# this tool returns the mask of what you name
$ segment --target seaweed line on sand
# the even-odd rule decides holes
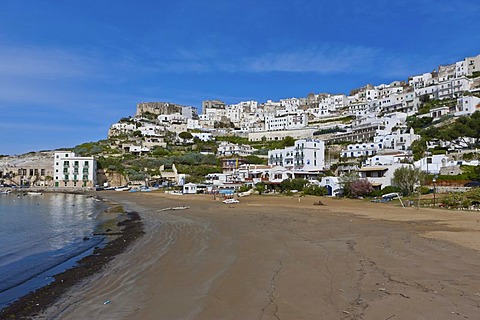
[[[33,317],[55,303],[67,290],[76,284],[100,271],[117,255],[125,251],[127,247],[144,234],[143,226],[140,216],[136,211],[127,213],[128,219],[118,222],[117,226],[121,228],[121,234],[115,233],[117,237],[107,242],[105,246],[101,248],[95,248],[92,254],[83,258],[74,266],[55,276],[53,282],[22,297],[0,311],[0,319],[29,319]]]

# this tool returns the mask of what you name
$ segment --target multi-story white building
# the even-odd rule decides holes
[[[456,65],[455,73],[457,78],[463,76],[470,76],[474,73],[472,72],[476,72],[480,71],[480,55],[478,55],[474,57],[467,57],[463,60],[456,62],[455,67]]]
[[[282,166],[289,170],[302,171],[314,171],[323,170],[325,167],[325,143],[321,140],[311,139],[296,140],[294,146],[281,149],[272,150],[268,152],[268,164],[274,166]]]
[[[96,176],[97,164],[95,159],[93,156],[89,157],[76,156],[74,152],[66,151],[56,151],[54,154],[54,187],[94,187],[96,184]]]
[[[243,157],[247,156],[252,155],[254,151],[257,151],[249,145],[241,145],[228,142],[224,141],[223,141],[218,145],[217,152],[217,156],[222,157],[238,156]]]
[[[370,143],[350,144],[346,147],[348,148],[342,150],[341,153],[341,157],[344,158],[354,158],[358,157],[371,156],[376,154],[380,151],[379,150],[383,149],[383,143],[380,142],[376,143],[372,142],[368,142]]]
[[[265,130],[268,131],[286,130],[299,129],[306,127],[308,123],[308,118],[306,114],[302,113],[303,114],[289,114],[282,116],[278,117],[272,116],[267,116],[265,119]]]
[[[457,116],[470,115],[476,111],[480,111],[480,98],[473,96],[466,96],[457,99],[456,109],[455,116]]]
[[[420,138],[420,136],[414,133],[413,127],[409,132],[403,132],[399,129],[392,132],[388,134],[378,135],[374,137],[374,144],[383,144],[382,149],[387,149],[399,151],[405,151],[411,149],[412,142]]]

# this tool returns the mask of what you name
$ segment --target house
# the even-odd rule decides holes
[[[434,108],[429,111],[429,117],[433,118],[433,120],[437,120],[444,116],[449,114],[450,112],[450,108],[447,106],[439,106],[441,107]]]
[[[342,186],[341,186],[339,177],[329,176],[325,177],[322,177],[321,181],[320,181],[319,185],[326,188],[327,190],[327,195],[330,196],[337,196],[341,194],[342,190]]]
[[[176,168],[175,164],[173,164],[172,167],[172,171],[165,171],[165,168],[163,164],[160,168],[160,174],[161,178],[169,183],[175,184],[179,186],[183,186],[185,184],[186,174],[179,174]]]
[[[222,164],[223,173],[232,173],[242,165],[247,163],[247,160],[246,160],[242,158],[235,157],[233,158],[224,158],[221,160]]]
[[[191,183],[187,183],[183,185],[183,194],[196,194],[197,192],[197,184]]]
[[[358,170],[361,179],[367,179],[372,185],[374,189],[379,190],[391,185],[391,181],[394,175],[395,170],[403,166],[408,166],[408,164],[398,163],[391,163],[393,164],[378,166],[367,166],[363,167]]]
[[[414,161],[414,166],[421,169],[421,171],[422,171],[428,174],[439,174],[441,168],[447,166],[448,161],[448,157],[445,155],[432,155],[423,158],[415,162]]]

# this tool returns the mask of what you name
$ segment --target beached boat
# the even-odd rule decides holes
[[[234,204],[239,203],[239,200],[231,198],[223,200],[223,203],[228,204]]]
[[[129,191],[130,189],[130,187],[126,186],[122,186],[124,187],[118,187],[113,190],[117,191]]]

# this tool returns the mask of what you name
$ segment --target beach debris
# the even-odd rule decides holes
[[[325,204],[321,201],[319,200],[315,202],[314,201],[314,205],[323,205]]]
[[[352,313],[346,310],[342,310],[342,313],[346,314],[350,314]]]
[[[378,288],[379,291],[386,291],[386,288]]]
[[[110,300],[106,300],[106,302],[105,300],[103,304],[106,305],[110,304],[112,302]]]

